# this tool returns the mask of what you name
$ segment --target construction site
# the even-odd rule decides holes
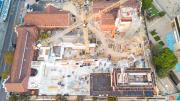
[[[64,7],[56,6],[59,4],[47,4],[44,11],[29,12],[24,18],[24,25],[16,27],[16,32],[18,36],[17,41],[17,46],[13,63],[10,77],[5,82],[5,88],[7,92],[29,92],[30,94],[47,95],[77,95],[100,96],[138,97],[152,97],[158,95],[158,90],[156,86],[156,82],[154,72],[149,65],[148,53],[146,37],[141,28],[142,24],[140,12],[141,4],[140,0],[92,0],[94,1],[86,0],[73,0],[68,2],[71,4],[74,9],[69,10]],[[38,38],[44,33],[48,33],[49,37],[45,39]],[[15,89],[19,87],[21,89]]]

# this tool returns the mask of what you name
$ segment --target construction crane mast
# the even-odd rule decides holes
[[[81,25],[83,25],[82,29],[83,31],[84,42],[86,49],[85,49],[87,54],[88,52],[89,54],[89,43],[88,34],[88,30],[91,30],[91,28],[88,28],[88,24],[90,24],[89,22],[94,18],[95,18],[105,13],[106,13],[111,10],[119,6],[129,0],[120,0],[105,8],[97,13],[90,15],[90,9],[89,11],[90,5],[90,0],[71,0],[75,3],[80,7],[81,14],[80,14],[81,16],[79,20],[79,22],[76,22],[68,28],[64,30],[61,34],[62,35],[57,34],[53,35],[50,39],[49,37],[48,39],[43,41],[42,44],[43,42],[47,44],[48,43],[50,43],[56,41],[60,38],[62,37],[74,29],[80,26]],[[92,32],[94,32],[93,30]],[[95,32],[94,34],[96,34]]]
[[[87,26],[88,22],[87,18],[89,14],[89,1],[88,0],[84,0],[84,4],[82,10],[82,16],[81,14],[83,21],[83,33],[84,41],[85,49],[86,53],[89,53],[89,40],[88,36],[89,38],[88,30]]]

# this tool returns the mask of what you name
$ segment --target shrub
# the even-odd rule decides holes
[[[155,36],[154,38],[157,42],[158,40],[159,42],[160,38],[159,36]]]
[[[160,13],[159,11],[159,16],[162,17],[167,13],[163,11],[161,11]]]
[[[45,33],[41,33],[40,36],[40,40],[47,39],[49,36],[49,34],[44,32]]]
[[[162,46],[164,46],[165,45],[163,41],[161,41],[158,43]]]
[[[152,32],[151,30],[151,35],[153,36],[157,35],[157,33],[154,29]]]

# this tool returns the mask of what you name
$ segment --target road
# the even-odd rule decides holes
[[[3,55],[6,51],[11,50],[12,50],[12,39],[15,40],[12,38],[15,38],[14,27],[14,23],[16,20],[16,14],[17,16],[19,11],[20,13],[20,9],[19,4],[21,3],[20,1],[22,0],[12,0],[11,3],[8,16],[7,19],[7,23],[8,23],[5,37],[3,47],[1,52],[0,59],[1,67],[3,68],[0,68],[0,73],[4,71],[6,68],[6,66],[4,66],[3,61]],[[6,93],[4,92],[4,88],[3,90],[1,86],[0,91],[0,101],[6,101]]]

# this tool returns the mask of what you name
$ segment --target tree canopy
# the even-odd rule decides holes
[[[5,53],[3,57],[4,61],[4,63],[8,65],[12,64],[13,60],[14,53],[12,51],[9,51],[5,52]]]
[[[108,101],[118,101],[118,97],[108,97]]]
[[[1,77],[4,79],[6,79],[8,76],[10,72],[10,68],[8,67],[6,70],[1,73]]]
[[[154,47],[152,51],[153,53],[153,62],[156,68],[156,69],[158,76],[162,78],[162,77],[166,77],[169,71],[173,68],[174,68],[177,62],[177,58],[173,52],[168,48],[161,48],[160,45],[158,49],[158,46],[155,46],[155,49]]]
[[[20,94],[13,94],[9,97],[8,101],[28,101],[28,95],[22,94],[18,95]]]
[[[142,10],[145,10],[149,8],[149,6],[150,8],[153,0],[142,0]]]

